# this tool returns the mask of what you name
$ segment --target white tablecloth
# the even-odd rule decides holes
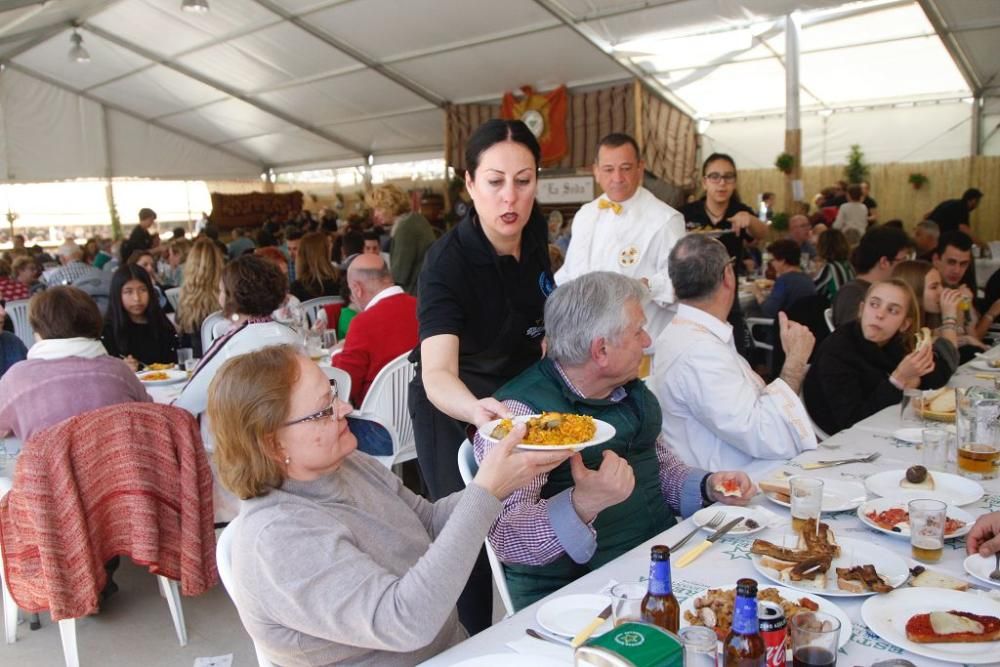
[[[507,642],[523,640],[526,628],[538,626],[534,618],[537,609],[548,600],[570,594],[599,592],[611,579],[621,582],[637,580],[648,573],[650,547],[655,544],[672,544],[694,527],[692,521],[688,519],[557,592],[423,664],[432,667],[441,667],[486,654],[511,652],[511,665],[517,665],[517,655],[507,646]],[[852,457],[856,453],[881,452],[881,457],[871,464],[854,464],[811,471],[804,474],[826,479],[863,481],[869,475],[884,470],[905,468],[920,461],[919,447],[895,441],[890,434],[902,426],[899,406],[891,406],[822,443],[818,450],[807,452],[775,468],[790,474],[803,474],[801,464],[812,461]],[[788,525],[783,523],[751,536],[725,537],[687,568],[673,568],[674,593],[681,601],[710,587],[733,586],[739,577],[752,577],[763,583],[769,583],[752,567],[749,550],[754,538],[773,539],[786,530]],[[948,664],[909,653],[890,644],[868,630],[860,618],[864,597],[830,598],[853,620],[852,636],[839,658],[839,665],[866,665],[895,657],[905,658],[922,667]],[[862,524],[853,511],[823,516],[837,535],[868,541],[897,553],[912,566],[918,563],[911,558],[908,540],[889,537]],[[983,585],[965,574],[962,564],[966,557],[964,537],[947,541],[942,561],[933,567],[978,585]],[[1000,509],[1000,479],[982,483],[987,495],[962,509],[976,516]],[[569,650],[534,640],[524,640],[521,644],[548,656],[562,656],[568,665],[573,663]],[[974,376],[982,371],[962,367],[953,379],[952,385],[992,384]],[[787,510],[758,496],[754,502],[787,517]],[[1000,348],[995,348],[989,355],[1000,356]],[[681,553],[697,542],[693,539]]]

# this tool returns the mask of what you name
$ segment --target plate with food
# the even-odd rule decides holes
[[[860,520],[871,528],[895,537],[909,539],[910,533],[908,505],[908,498],[878,498],[867,502],[858,508],[857,513]],[[968,533],[975,521],[975,517],[954,505],[948,505],[946,512],[945,538],[951,538],[960,537]]]
[[[970,362],[970,367],[980,370],[1000,372],[1000,358],[994,359],[989,359],[981,357]]]
[[[956,397],[954,388],[945,387],[940,389],[928,392],[924,392],[921,398],[915,402],[915,409],[920,416],[928,420],[951,423],[955,421],[956,405]]]
[[[963,564],[965,571],[975,578],[992,586],[1000,586],[1000,582],[989,577],[996,567],[996,558],[992,556],[985,558],[977,553],[974,553],[966,558]]]
[[[174,363],[153,363],[151,364],[145,365],[143,371],[162,371],[174,369],[178,366]]]
[[[922,565],[917,565],[910,569],[911,577],[909,581],[909,586],[917,588],[924,587],[962,591],[967,591],[971,585],[968,581],[961,580],[939,571],[930,569]]]
[[[696,525],[708,532],[713,533],[720,527],[739,517],[744,520],[728,531],[727,535],[745,535],[759,532],[769,527],[781,519],[775,514],[761,507],[717,506],[702,509],[695,513],[692,518]],[[723,514],[724,518],[713,527],[707,525],[717,514]]]
[[[1000,603],[990,597],[962,591],[938,589],[929,596],[928,591],[917,588],[906,588],[866,600],[861,609],[862,619],[869,629],[886,641],[902,649],[924,657],[960,664],[996,664],[996,655],[1000,648]]]
[[[758,572],[775,582],[798,591],[829,596],[864,596],[886,593],[905,583],[910,574],[904,560],[893,552],[866,541],[835,537],[832,529],[825,523],[810,519],[802,523],[800,532],[784,534],[773,541],[758,539],[751,545],[751,560]]]
[[[186,371],[169,369],[165,370],[144,371],[138,373],[138,378],[143,384],[152,386],[172,384],[187,380],[188,376]]]
[[[543,604],[536,612],[536,620],[542,628],[553,634],[569,638],[573,637],[593,620],[610,604],[611,598],[605,595],[589,594],[577,594],[558,597]],[[596,637],[612,629],[612,621],[609,617],[592,635]]]
[[[725,640],[731,628],[735,594],[735,587],[727,588],[711,588],[698,595],[693,595],[680,604],[680,627],[697,626],[708,627],[714,631],[720,642]],[[843,648],[851,638],[852,624],[849,618],[839,606],[814,594],[799,592],[783,586],[761,586],[758,590],[758,602],[769,602],[781,604],[785,614],[786,621],[796,614],[805,611],[820,611],[836,617],[842,623],[838,647]],[[791,662],[790,631],[786,637],[789,665]]]
[[[612,424],[583,415],[547,412],[539,414],[521,416],[511,419],[500,419],[489,422],[479,429],[479,436],[491,442],[498,441],[507,435],[516,423],[526,423],[528,427],[527,433],[517,448],[529,450],[571,449],[576,451],[608,441],[615,435],[616,431]]]
[[[936,499],[954,505],[967,505],[980,499],[984,493],[983,487],[978,482],[954,474],[927,470],[924,466],[915,465],[905,469],[897,469],[880,472],[865,479],[865,485],[870,493],[883,497],[910,499],[916,497]]]
[[[867,493],[862,483],[831,479],[823,479],[824,484],[821,511],[827,513],[855,510],[860,505],[867,500]],[[758,486],[767,498],[773,502],[784,507],[790,508],[790,488],[788,479],[780,480],[763,480],[758,482]]]

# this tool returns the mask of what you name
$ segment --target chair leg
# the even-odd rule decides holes
[[[63,619],[58,622],[60,634],[64,655],[66,667],[79,667],[79,660],[76,635],[76,619]]]
[[[16,634],[18,614],[18,609],[7,587],[2,565],[0,563],[0,588],[2,588],[2,602],[6,643],[11,644],[15,643],[16,639]]]
[[[166,598],[177,636],[180,646],[186,646],[188,642],[185,622],[179,589],[178,582],[166,578],[158,575],[158,579],[161,592]]]

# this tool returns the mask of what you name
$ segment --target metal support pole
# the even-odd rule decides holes
[[[786,81],[786,111],[785,152],[789,153],[794,159],[792,170],[787,179],[785,194],[786,210],[790,215],[799,212],[796,203],[804,199],[801,177],[801,162],[800,87],[799,67],[800,63],[800,26],[798,13],[794,12],[785,16],[785,38],[786,46],[785,59]]]

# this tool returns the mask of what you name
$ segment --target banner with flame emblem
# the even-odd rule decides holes
[[[504,93],[500,116],[505,119],[523,121],[537,138],[541,146],[542,164],[547,165],[560,161],[568,152],[568,144],[566,128],[567,90],[564,85],[548,93],[536,93],[531,86],[523,86],[520,91],[525,95],[518,100],[511,92]]]

